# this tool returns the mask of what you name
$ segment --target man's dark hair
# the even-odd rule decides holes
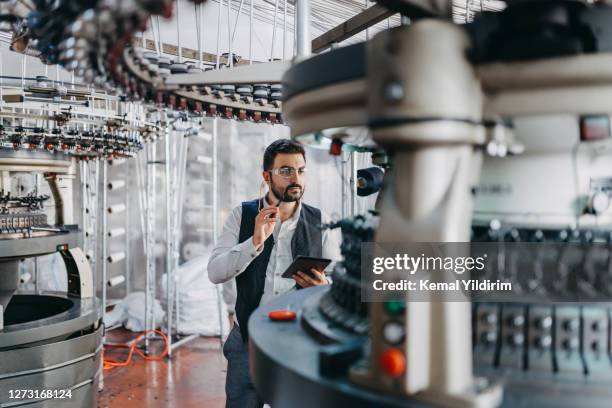
[[[301,144],[292,140],[286,139],[279,139],[270,144],[266,149],[263,158],[263,170],[271,170],[275,159],[278,154],[295,154],[299,153],[305,158],[305,150]]]

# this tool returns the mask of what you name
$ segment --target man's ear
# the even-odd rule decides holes
[[[270,173],[267,171],[263,171],[262,174],[263,178],[266,183],[269,183],[270,181]]]

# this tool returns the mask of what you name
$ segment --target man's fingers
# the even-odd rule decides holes
[[[310,272],[311,271],[317,280],[322,281],[326,281],[325,274],[323,271],[316,270],[318,269],[311,268]]]
[[[311,285],[316,285],[317,283],[317,281],[315,280],[307,274],[303,272],[299,271],[298,274],[301,278]]]
[[[309,286],[299,275],[295,274],[292,277],[296,282],[299,286],[304,287],[302,288]]]
[[[259,213],[259,215],[265,216],[275,214],[279,212],[279,209],[276,207],[269,207],[262,209]]]

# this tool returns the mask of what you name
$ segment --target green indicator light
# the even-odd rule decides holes
[[[389,301],[385,302],[385,308],[388,313],[395,316],[395,315],[399,315],[403,313],[404,312],[406,307],[404,302],[395,300],[391,300],[393,301]]]

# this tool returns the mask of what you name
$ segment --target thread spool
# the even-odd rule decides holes
[[[125,187],[126,183],[125,180],[111,180],[108,184],[107,186],[110,191],[118,190]]]
[[[112,238],[117,237],[119,237],[125,235],[126,231],[124,228],[115,228],[108,231],[107,235]]]
[[[115,287],[124,283],[125,281],[126,280],[124,275],[119,275],[109,279],[107,282],[107,286],[110,287]]]
[[[125,211],[126,209],[126,208],[125,204],[121,203],[109,207],[107,210],[109,214],[117,214]]]
[[[116,263],[121,261],[125,259],[126,255],[125,252],[117,252],[112,254],[111,254],[107,257],[107,261],[112,264],[112,263]]]
[[[212,162],[212,157],[208,156],[201,155],[197,155],[196,157],[195,155],[195,162],[201,163],[204,164],[211,164]]]

